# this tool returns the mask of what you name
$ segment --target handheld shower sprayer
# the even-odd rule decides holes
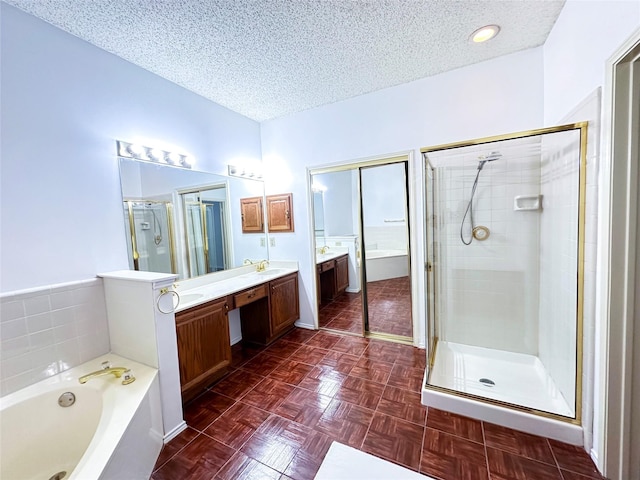
[[[487,162],[490,162],[495,161],[501,158],[502,156],[500,152],[496,151],[494,151],[487,155],[479,157],[479,161],[478,170],[482,170],[482,169]]]
[[[475,227],[473,217],[473,200],[478,183],[480,173],[487,162],[491,162],[499,159],[503,156],[499,151],[494,151],[486,155],[480,156],[475,179],[471,192],[471,196],[463,217],[460,228],[460,237],[463,244],[470,245],[473,240]],[[466,241],[463,234],[463,230],[467,215],[469,215],[471,224],[472,235],[469,241]]]

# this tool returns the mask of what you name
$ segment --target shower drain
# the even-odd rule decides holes
[[[481,378],[480,377],[479,382],[486,386],[492,387],[495,386],[495,382],[490,379],[486,378]]]
[[[51,476],[49,480],[61,480],[66,476],[67,472],[65,471],[61,471]]]

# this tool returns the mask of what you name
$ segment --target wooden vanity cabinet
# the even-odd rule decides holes
[[[348,255],[346,254],[335,259],[335,265],[336,289],[338,295],[344,292],[349,285],[348,266]]]
[[[228,311],[231,308],[227,297],[190,308],[176,314],[176,324],[180,378],[183,404],[187,402],[198,394],[209,385],[226,374],[231,362],[231,353],[229,332]]]
[[[250,198],[244,198],[240,199],[241,211],[242,233],[260,233],[264,232],[263,210],[262,201],[263,201],[262,197],[252,197]]]
[[[295,273],[272,281],[270,283],[270,292],[271,334],[274,339],[282,334],[294,326],[294,322],[299,319],[298,275],[299,274]]]
[[[294,232],[294,226],[293,215],[292,196],[291,192],[286,194],[272,195],[266,197],[267,209],[268,232]]]
[[[345,291],[349,284],[348,267],[348,253],[334,259],[328,260],[317,265],[318,304],[325,302],[329,302]]]
[[[295,321],[299,319],[298,272],[273,280],[266,284],[268,295],[253,297],[251,302],[240,307],[240,312],[243,341],[267,346],[281,336],[294,326]]]

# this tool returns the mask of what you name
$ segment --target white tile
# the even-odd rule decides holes
[[[18,301],[12,301],[6,302],[2,301],[0,305],[0,321],[2,322],[9,321],[24,317],[25,315],[24,303],[20,300]]]
[[[53,329],[48,329],[50,330],[45,330],[29,335],[29,343],[31,349],[39,349],[48,346],[52,346],[54,343],[54,334]]]
[[[31,364],[31,368],[38,371],[42,371],[50,367],[50,365],[57,362],[55,345],[52,343],[43,347],[32,350],[28,355],[30,359]],[[60,372],[56,372],[56,374]]]
[[[51,311],[52,323],[53,327],[60,326],[70,324],[74,324],[75,320],[74,308],[71,307],[58,310]]]
[[[74,300],[72,292],[68,290],[59,292],[49,294],[50,296],[51,309],[54,310],[62,309],[74,306]]]
[[[76,338],[74,338],[55,345],[56,353],[56,357],[59,363],[60,369],[62,371],[80,364],[80,360],[79,345]]]
[[[52,327],[52,318],[50,313],[47,312],[36,315],[26,317],[26,322],[28,330],[30,334],[53,328]]]
[[[4,341],[18,337],[23,336],[27,334],[27,326],[25,318],[18,318],[20,319],[4,322],[0,324],[0,340]]]
[[[54,334],[54,339],[56,343],[67,341],[71,339],[75,339],[77,336],[76,327],[74,323],[70,323],[58,326],[53,328]]]
[[[29,336],[23,336],[0,342],[0,358],[3,360],[19,355],[23,354],[29,351]]]
[[[2,361],[2,367],[0,370],[0,378],[4,380],[10,377],[23,374],[27,372],[31,369],[31,365],[30,358],[28,354],[25,354],[17,356]]]
[[[24,301],[25,309],[25,314],[28,316],[34,315],[50,311],[50,307],[49,294],[40,295],[25,299]]]

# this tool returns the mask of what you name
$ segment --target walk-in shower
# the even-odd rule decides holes
[[[483,417],[482,406],[497,407],[566,422],[571,427],[580,424],[581,398],[582,284],[583,280],[585,160],[586,123],[566,126],[423,149],[427,175],[427,233],[427,295],[429,360],[423,402],[442,407],[444,401],[449,409],[461,413],[493,421],[491,413]]]

